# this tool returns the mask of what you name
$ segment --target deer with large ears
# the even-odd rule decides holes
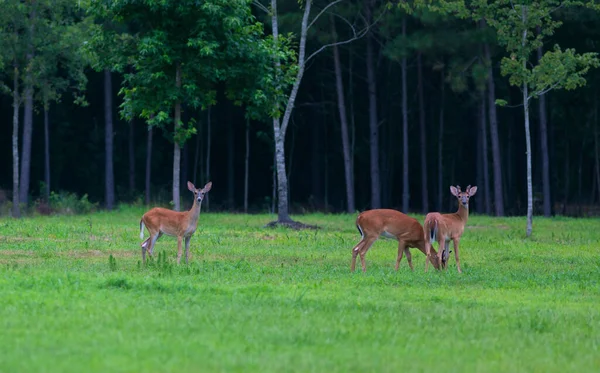
[[[362,271],[366,273],[365,255],[375,241],[381,237],[394,239],[398,241],[398,254],[395,267],[396,272],[405,253],[410,269],[413,270],[412,258],[409,249],[410,247],[417,248],[426,255],[423,227],[417,220],[398,211],[390,209],[374,209],[365,211],[358,215],[356,222],[356,226],[361,236],[361,241],[352,249],[352,256],[351,271],[355,270],[356,258],[360,255]],[[440,267],[436,255],[435,259],[431,260],[433,265],[436,269]],[[435,250],[431,249],[435,256]]]
[[[141,244],[142,256],[143,263],[145,263],[146,257],[146,251],[152,257],[155,243],[163,234],[171,236],[176,236],[178,240],[178,249],[177,262],[179,265],[182,254],[182,240],[185,239],[185,262],[188,263],[189,253],[189,245],[191,237],[195,232],[197,227],[202,201],[205,194],[209,192],[212,186],[212,182],[208,182],[203,188],[197,189],[194,184],[188,181],[187,185],[189,190],[194,193],[194,200],[192,208],[188,211],[180,212],[158,207],[151,209],[142,216],[140,223],[140,238],[144,239],[144,226],[149,230],[150,237]]]
[[[450,214],[441,214],[437,212],[428,213],[424,221],[425,247],[427,257],[425,270],[428,270],[429,260],[433,263],[441,262],[443,268],[447,268],[447,259],[449,255],[449,241],[453,240],[456,263],[458,272],[463,273],[460,267],[459,254],[459,242],[464,230],[468,218],[469,210],[469,198],[476,194],[477,187],[468,185],[465,192],[462,192],[460,186],[450,186],[450,192],[458,199],[458,212]],[[432,257],[431,253],[432,247],[432,243],[435,239],[439,244],[437,256],[437,261],[432,261]],[[446,260],[442,261],[445,256]]]

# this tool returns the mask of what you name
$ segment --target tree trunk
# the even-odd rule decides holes
[[[24,117],[23,136],[21,154],[20,193],[19,194],[20,203],[27,205],[28,204],[30,176],[31,154],[31,149],[33,125],[33,88],[30,83],[26,83],[24,106]],[[27,75],[29,80],[31,75],[28,71]]]
[[[566,138],[565,160],[565,165],[564,169],[565,173],[564,178],[565,182],[564,187],[564,191],[563,210],[562,212],[564,216],[566,214],[569,194],[570,188],[570,159],[569,142],[568,137],[564,137]]]
[[[281,123],[278,117],[273,119],[275,149],[277,173],[278,184],[277,188],[278,192],[278,217],[277,222],[291,222],[288,211],[288,183],[285,168],[285,154],[284,150],[285,140],[285,136],[300,84],[304,73],[305,65],[306,40],[307,36],[308,22],[312,1],[306,0],[304,7],[304,13],[302,19],[298,58],[298,69]],[[278,24],[277,1],[271,0],[272,29],[274,42],[277,44],[278,40]],[[280,61],[275,57],[275,64],[277,72],[280,73]]]
[[[18,143],[19,121],[20,98],[19,95],[19,72],[18,67],[15,62],[13,81],[13,122],[12,145],[13,169],[13,175],[12,218],[21,218],[19,195],[19,162]]]
[[[526,236],[529,237],[532,232],[533,204],[532,181],[531,147],[530,130],[529,105],[528,88],[528,83],[523,83],[523,95],[524,113],[526,149],[527,173],[527,223]],[[524,24],[527,22],[527,7],[523,6],[522,9],[522,19]],[[524,46],[526,42],[527,33],[524,29],[522,39],[522,45]],[[527,60],[523,58],[523,69],[527,69]]]
[[[488,147],[488,136],[487,132],[486,111],[485,92],[482,92],[482,95],[480,105],[480,119],[481,141],[482,152],[483,156],[482,158],[484,189],[484,205],[486,215],[491,215],[491,196],[489,178],[489,170]]]
[[[211,178],[210,170],[211,154],[211,108],[209,105],[207,112],[207,133],[206,156],[206,177],[207,183]],[[209,211],[210,201],[209,193],[205,195],[206,203],[206,211]]]
[[[344,166],[345,181],[346,187],[346,198],[347,202],[346,211],[349,213],[355,213],[354,186],[351,153],[348,129],[348,122],[346,114],[346,108],[344,94],[344,88],[342,76],[342,71],[338,45],[333,46],[334,67],[336,82],[336,87],[338,107],[340,118]],[[331,19],[333,35],[336,35],[335,23],[332,15]]]
[[[202,183],[198,180],[197,176],[198,166],[200,161],[200,157],[201,149],[200,151],[201,144],[202,128],[201,123],[202,122],[198,121],[196,138],[195,149],[193,168],[193,181],[194,185]]]
[[[598,131],[598,109],[597,94],[596,97],[594,101],[594,147],[595,159],[596,183],[598,187],[598,199],[600,203],[600,149]]]
[[[33,127],[33,110],[34,106],[33,99],[34,90],[33,85],[33,78],[32,73],[29,67],[34,56],[34,35],[35,31],[34,22],[36,15],[35,6],[29,15],[30,26],[28,38],[29,37],[26,56],[27,64],[26,68],[25,91],[24,114],[23,137],[22,143],[21,164],[19,199],[21,203],[28,205],[28,197],[30,180],[31,150]]]
[[[173,168],[173,187],[172,192],[174,207],[174,211],[180,211],[180,178],[181,156],[181,151],[178,139],[178,133],[181,123],[181,103],[179,99],[176,100],[174,110],[174,145]],[[181,67],[177,64],[176,71],[176,86],[178,94],[181,87]]]
[[[249,171],[250,149],[250,123],[249,119],[246,119],[246,125],[245,148],[245,163],[244,186],[244,212],[248,214],[248,197],[249,175]]]
[[[110,70],[106,69],[104,71],[104,94],[105,126],[105,199],[106,209],[111,210],[113,209],[115,200],[114,179],[113,160],[113,140],[114,136],[113,131],[113,118],[112,111],[113,107],[112,96],[112,79]]]
[[[501,159],[497,117],[496,107],[495,88],[491,55],[489,44],[485,44],[484,46],[486,57],[490,65],[488,69],[488,105],[490,128],[490,134],[492,149],[492,155],[494,182],[494,203],[496,216],[504,216],[503,188]]]
[[[376,82],[373,49],[373,37],[370,31],[367,37],[366,65],[367,71],[367,78],[369,102],[369,132],[370,154],[370,169],[371,191],[371,209],[381,208],[380,168],[379,170],[379,140],[377,110],[377,97]],[[374,0],[370,0],[366,6],[366,16],[368,24],[372,24],[372,8],[374,4]]]
[[[423,95],[424,88],[423,85],[422,60],[422,53],[419,52],[417,58],[417,76],[418,84],[417,91],[418,89],[419,110],[420,132],[421,150],[420,148],[421,162],[421,173],[422,211],[425,215],[429,210],[427,171],[427,166],[426,151],[427,147],[426,136],[426,130],[425,105]]]
[[[151,189],[150,191],[151,185],[150,183],[151,179],[151,167],[152,149],[153,131],[153,127],[149,127],[148,130],[147,139],[146,160],[145,183],[145,201],[146,205],[150,205],[151,193]]]
[[[231,115],[232,107],[228,111],[228,115],[227,122],[228,120],[227,131],[227,198],[227,205],[229,210],[233,210],[235,206],[234,198],[235,194],[235,154],[234,123]]]
[[[443,176],[443,149],[444,127],[444,115],[445,93],[445,83],[444,70],[441,70],[441,77],[440,90],[441,92],[440,107],[438,148],[438,202],[437,200],[438,211],[443,211],[443,197],[444,193]]]
[[[401,63],[402,96],[402,107],[403,129],[403,183],[402,210],[404,213],[408,213],[410,196],[409,191],[409,155],[408,132],[408,118],[407,95],[408,97],[407,88],[407,61],[406,57],[403,57]],[[406,18],[404,17],[402,22],[402,34],[405,39],[406,36]]]
[[[550,217],[552,213],[551,206],[551,196],[550,173],[550,164],[548,147],[547,126],[546,94],[542,94],[539,98],[540,131],[540,140],[541,142],[540,147],[542,158],[542,174],[543,196],[543,208],[544,216]],[[538,61],[542,58],[543,54],[542,46],[537,49]],[[539,33],[539,26],[538,31]]]
[[[135,144],[134,142],[135,138],[134,125],[134,121],[133,119],[129,121],[129,130],[128,147],[129,169],[129,189],[132,199],[135,192],[135,147],[134,149]]]
[[[50,151],[49,128],[49,103],[45,101],[44,106],[44,150],[45,154],[44,161],[44,166],[45,184],[44,197],[47,204],[49,201],[51,180],[50,179]]]

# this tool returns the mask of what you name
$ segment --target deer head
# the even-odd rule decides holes
[[[472,187],[468,185],[465,192],[462,192],[460,186],[450,186],[451,193],[457,198],[460,204],[466,208],[468,208],[468,206],[469,198],[476,194],[477,189],[477,185]]]

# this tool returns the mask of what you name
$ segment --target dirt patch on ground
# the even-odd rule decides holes
[[[282,227],[290,228],[295,230],[312,229],[320,229],[320,227],[299,222],[293,221],[289,220],[291,221],[283,221],[285,222],[275,221],[271,222],[265,225],[265,228],[274,228],[279,226]]]

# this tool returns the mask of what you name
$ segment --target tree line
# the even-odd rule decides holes
[[[274,211],[280,223],[291,222],[290,214],[306,211],[354,212],[371,208],[389,207],[412,212],[445,211],[456,209],[448,189],[449,185],[478,185],[479,193],[472,206],[477,213],[494,215],[528,215],[528,235],[533,214],[595,215],[600,197],[600,161],[597,95],[599,14],[593,1],[428,1],[392,2],[375,0],[297,1],[269,0],[141,1],[3,0],[0,20],[1,120],[0,204],[16,218],[64,191],[87,197],[110,210],[118,203],[172,204],[178,210],[192,202],[185,193],[185,181],[215,183],[208,208],[235,211]]]

